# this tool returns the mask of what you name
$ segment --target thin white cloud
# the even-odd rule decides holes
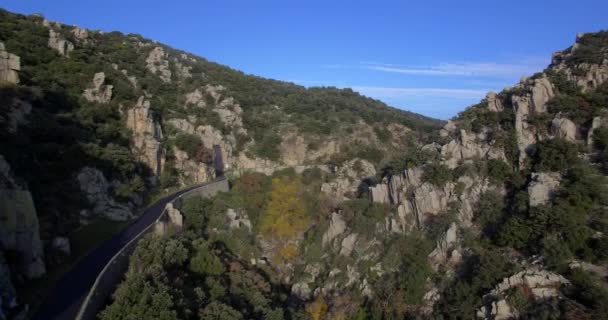
[[[429,66],[398,67],[392,66],[369,64],[364,65],[364,69],[387,72],[414,75],[449,76],[468,76],[491,77],[506,77],[521,76],[531,74],[542,69],[541,66],[529,64],[511,64],[489,63],[442,63],[437,65]]]
[[[383,72],[394,73],[409,75],[442,76],[484,77],[517,77],[526,76],[542,70],[547,63],[543,60],[529,58],[525,59],[521,58],[519,63],[472,62],[452,63],[442,63],[434,65],[420,66],[408,66],[379,62],[362,61],[357,65],[346,65],[336,64],[326,65],[325,68],[346,69],[360,69]]]
[[[354,86],[352,89],[370,97],[395,99],[402,98],[416,98],[427,97],[440,98],[463,99],[476,99],[484,97],[489,90],[460,89],[444,88],[422,88],[400,87],[386,87],[364,86]]]

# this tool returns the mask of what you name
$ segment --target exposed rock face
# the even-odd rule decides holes
[[[397,206],[397,215],[387,217],[385,223],[385,230],[400,233],[410,233],[413,229],[422,227],[430,217],[446,212],[450,203],[458,204],[458,220],[464,226],[470,226],[473,215],[474,206],[479,199],[480,195],[492,189],[504,194],[503,187],[490,185],[487,180],[477,176],[473,177],[465,176],[460,177],[457,182],[449,182],[442,186],[436,186],[427,182],[423,182],[421,178],[424,171],[422,167],[405,170],[401,175],[395,175],[384,178],[382,183],[370,188],[371,200],[375,202],[392,204]],[[460,194],[455,191],[456,183],[464,185],[464,189]]]
[[[133,217],[132,213],[129,207],[115,201],[111,196],[111,186],[101,172],[95,168],[85,167],[80,170],[77,176],[77,179],[80,185],[80,189],[84,192],[89,203],[93,206],[92,211],[94,215],[102,216],[115,221],[125,221]]]
[[[232,229],[245,228],[249,231],[253,230],[252,229],[252,224],[245,212],[239,210],[238,213],[236,210],[229,208],[226,213],[226,222],[229,228]]]
[[[86,40],[88,37],[88,31],[77,26],[75,26],[71,31],[75,38],[82,41]]]
[[[486,138],[484,132],[477,135],[471,133],[469,134],[464,130],[460,130],[460,140],[452,140],[441,148],[442,163],[451,168],[455,168],[460,164],[472,159],[506,159],[503,148],[495,148],[488,144],[479,142],[480,141],[485,141]]]
[[[353,250],[358,239],[358,235],[356,233],[352,233],[350,234],[344,238],[341,244],[340,254],[344,256],[350,256],[353,251]]]
[[[334,239],[342,234],[346,229],[346,225],[339,212],[332,212],[331,217],[328,229],[323,236],[322,241],[323,246],[331,243]]]
[[[543,299],[559,296],[559,287],[563,285],[568,285],[571,283],[562,276],[534,267],[522,271],[505,279],[499,284],[488,294],[484,297],[484,301],[488,301],[488,304],[482,307],[477,313],[478,318],[489,319],[511,319],[517,316],[516,310],[504,299],[499,298],[505,296],[509,289],[521,287],[530,289],[531,296],[535,299]]]
[[[486,97],[488,109],[489,110],[493,112],[500,112],[504,110],[504,108],[501,101],[497,97],[496,93],[492,92],[489,92]]]
[[[74,45],[69,41],[63,39],[59,32],[56,31],[50,27],[49,32],[49,37],[48,46],[53,49],[57,51],[61,56],[69,57],[69,53],[74,49]]]
[[[20,57],[6,51],[4,43],[0,42],[0,82],[7,82],[17,84],[19,83],[19,78],[18,73],[21,69],[20,61]]]
[[[334,180],[322,184],[321,190],[338,201],[347,200],[349,195],[356,195],[360,184],[364,179],[376,176],[376,171],[374,165],[366,160],[358,159],[354,159],[344,163],[338,170],[336,177]]]
[[[178,61],[175,61],[175,66],[177,70],[177,74],[180,79],[187,79],[192,77],[192,75],[190,72],[192,68],[191,66],[187,66]]]
[[[154,175],[159,176],[162,172],[165,161],[165,149],[161,147],[162,130],[158,122],[156,122],[150,109],[150,102],[142,96],[134,107],[127,111],[127,128],[131,130],[133,134],[132,145],[132,149],[138,160],[146,163]]]
[[[437,243],[436,248],[430,253],[428,257],[430,262],[433,269],[437,270],[440,265],[444,265],[450,263],[454,265],[460,263],[462,259],[461,253],[455,248],[458,244],[458,228],[456,224],[452,223],[449,228],[446,232]]]
[[[589,130],[588,131],[586,142],[588,146],[593,146],[593,134],[595,130],[596,129],[602,127],[604,120],[600,117],[594,117],[592,121],[592,124]]]
[[[85,89],[83,95],[86,100],[90,102],[105,103],[109,103],[112,97],[112,93],[113,85],[104,85],[105,79],[105,72],[99,72],[94,75],[93,82],[93,87],[91,88]]]
[[[0,222],[0,245],[3,250],[9,250],[13,251],[18,255],[19,261],[17,270],[27,278],[31,279],[40,277],[46,273],[42,243],[40,239],[38,218],[31,194],[24,186],[19,185],[13,177],[8,164],[1,155],[0,157]]]
[[[457,127],[455,123],[453,121],[449,120],[444,127],[440,130],[440,134],[442,137],[446,137],[448,136],[457,129]]]
[[[543,78],[534,79],[532,83],[523,83],[518,86],[530,86],[530,92],[524,96],[512,96],[512,101],[515,111],[515,127],[519,151],[520,157],[520,166],[526,156],[526,152],[529,146],[537,142],[536,132],[534,128],[528,124],[528,120],[532,114],[544,113],[548,110],[546,104],[555,94],[552,85],[546,76],[541,77]]]
[[[543,205],[549,202],[553,196],[554,193],[560,185],[561,177],[560,173],[532,173],[532,180],[528,187],[529,200],[530,206],[534,206]]]
[[[192,159],[190,159],[187,153],[175,147],[173,149],[174,158],[175,156],[174,166],[183,176],[187,181],[181,181],[185,184],[195,183],[196,184],[206,182],[212,180],[215,175],[215,171],[213,167],[203,163],[200,163]]]
[[[551,132],[555,137],[564,139],[571,142],[575,142],[577,134],[577,127],[575,123],[568,119],[558,116],[552,120],[551,125]]]
[[[167,55],[162,47],[155,47],[149,54],[146,60],[146,66],[149,71],[154,74],[158,74],[159,78],[164,82],[171,82],[171,72],[169,68],[169,62],[167,59],[168,55]]]

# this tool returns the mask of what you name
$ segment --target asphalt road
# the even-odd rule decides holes
[[[181,191],[166,197],[160,200],[150,207],[135,221],[118,234],[113,237],[97,248],[82,260],[59,281],[47,299],[37,311],[33,318],[35,320],[73,320],[76,316],[79,310],[81,304],[98,275],[110,259],[126,244],[148,226],[156,221],[161,214],[166,204],[183,193],[199,186],[195,186],[186,190]]]

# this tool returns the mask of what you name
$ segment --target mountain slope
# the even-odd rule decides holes
[[[136,275],[129,275],[111,304],[101,314],[102,319],[123,319],[119,314],[145,312],[146,305],[132,303],[123,293],[150,287],[152,294],[164,297],[168,318],[207,319],[214,316],[226,319],[401,319],[406,318],[479,319],[606,319],[608,300],[607,183],[606,178],[608,87],[607,32],[581,35],[573,47],[555,54],[549,68],[497,94],[491,93],[484,100],[461,113],[435,135],[428,135],[426,145],[411,149],[379,167],[366,160],[354,158],[341,164],[334,173],[320,166],[299,172],[284,170],[270,176],[249,172],[233,181],[232,191],[209,200],[194,199],[182,205],[186,232],[162,238],[150,238],[130,265],[133,270],[149,269],[151,257],[161,254],[150,243],[181,254],[182,261],[157,261],[155,267]],[[269,292],[289,292],[289,298],[272,296]]]
[[[28,218],[24,223],[19,217],[25,212],[15,207],[13,197],[2,197],[3,219],[12,222],[1,231],[4,254],[19,291],[29,291],[30,279],[42,276],[46,270],[60,270],[62,265],[86,253],[89,247],[101,241],[106,223],[100,220],[129,221],[147,200],[164,191],[214,179],[211,151],[215,144],[221,147],[227,171],[235,176],[247,171],[273,172],[291,166],[338,164],[357,156],[378,164],[423,138],[423,133],[439,128],[440,121],[392,108],[347,89],[325,88],[306,88],[289,83],[255,77],[134,35],[124,35],[118,32],[104,33],[50,22],[39,16],[22,16],[1,10],[0,15],[0,131],[3,183],[5,194],[22,194]],[[32,234],[31,239],[15,237],[21,229]],[[81,236],[85,231],[93,229],[98,236]]]

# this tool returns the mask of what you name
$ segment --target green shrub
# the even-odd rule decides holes
[[[199,151],[203,146],[203,144],[199,137],[195,135],[186,133],[179,133],[175,138],[174,142],[177,148],[187,153],[189,158],[194,159],[197,155]]]
[[[424,166],[424,172],[422,176],[422,180],[433,184],[436,186],[440,187],[444,186],[447,182],[453,181],[454,177],[454,173],[450,168],[442,164],[432,163]]]
[[[534,164],[534,168],[536,171],[545,172],[549,171],[554,172],[561,172],[566,170],[579,162],[578,157],[578,151],[575,145],[563,139],[552,139],[539,142],[534,147],[532,154]]]

